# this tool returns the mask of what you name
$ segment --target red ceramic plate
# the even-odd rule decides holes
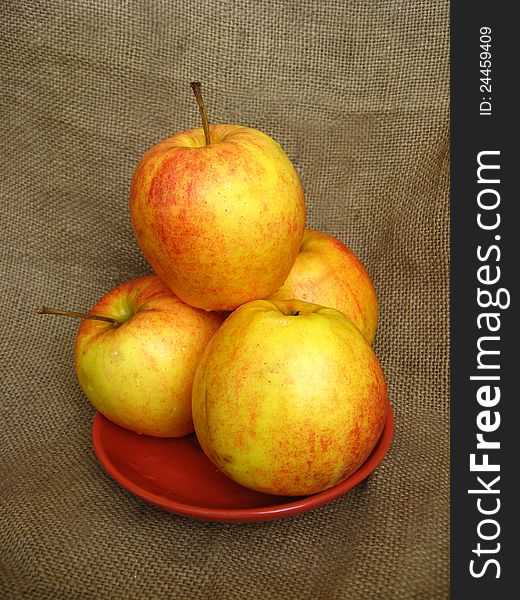
[[[198,519],[231,522],[251,522],[272,520],[301,513],[323,505],[342,495],[365,479],[383,459],[391,443],[394,423],[391,409],[380,439],[366,462],[346,480],[328,490],[306,497],[288,497],[267,495],[247,489],[235,483],[223,474],[206,458],[194,434],[181,438],[166,439],[140,435],[116,425],[97,412],[93,426],[93,441],[95,453],[105,470],[121,485],[129,491],[147,502],[172,512]]]

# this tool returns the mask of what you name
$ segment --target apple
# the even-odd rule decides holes
[[[378,318],[378,302],[373,284],[363,265],[354,252],[337,239],[319,231],[305,230],[301,248],[294,265],[286,281],[278,291],[270,296],[271,299],[285,300],[294,298],[337,309],[345,314],[360,330],[371,344],[374,340]]]
[[[77,378],[84,393],[98,411],[114,422],[133,431],[159,437],[176,437],[185,435],[193,431],[191,411],[191,387],[198,362],[207,344],[224,319],[223,315],[208,312],[188,306],[178,298],[155,276],[145,276],[126,282],[112,290],[97,302],[79,328],[76,338],[74,355]],[[102,315],[105,320],[98,320],[97,315]]]
[[[243,486],[269,494],[295,496],[312,494],[326,489],[344,480],[365,461],[379,439],[386,419],[388,404],[385,380],[379,362],[370,345],[355,325],[340,311],[297,300],[279,301],[259,300],[245,304],[230,315],[207,346],[197,369],[193,385],[192,408],[196,435],[205,454],[224,474]]]
[[[145,153],[134,174],[130,194],[130,210],[132,225],[140,248],[153,269],[175,294],[190,305],[208,310],[229,311],[248,301],[269,296],[281,286],[289,274],[300,248],[305,224],[305,205],[301,183],[293,165],[278,143],[261,131],[239,125],[227,124],[209,125],[203,117],[204,127],[181,132],[161,142]]]

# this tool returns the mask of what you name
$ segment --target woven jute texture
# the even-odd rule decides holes
[[[131,2],[3,0],[0,4],[1,296],[0,598],[245,599],[435,599],[449,596],[449,363],[448,269],[449,261],[449,7],[447,1],[212,1],[172,0]],[[122,281],[150,272],[132,235],[127,205],[131,176],[144,150],[173,133],[200,124],[189,81],[201,80],[212,122],[236,122],[261,129],[279,141],[301,175],[308,205],[308,225],[338,236],[360,256],[376,285],[380,301],[380,322],[375,348],[385,371],[397,426],[390,453],[368,480],[329,505],[290,519],[260,524],[226,524],[195,521],[152,507],[120,488],[97,463],[91,444],[92,409],[75,380],[72,357],[77,321],[34,314],[40,304],[83,310]]]

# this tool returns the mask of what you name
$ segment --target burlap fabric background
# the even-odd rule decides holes
[[[3,1],[1,5],[1,295],[1,438],[0,597],[5,598],[435,599],[448,597],[449,532],[448,367],[449,11],[447,2],[240,1],[23,2]],[[116,284],[149,271],[132,236],[127,207],[130,179],[141,154],[150,146],[178,130],[198,125],[199,117],[188,83],[201,79],[212,122],[239,122],[265,130],[279,141],[300,172],[308,204],[308,224],[338,236],[360,254],[375,282],[380,298],[380,326],[375,346],[387,377],[396,420],[395,440],[387,459],[367,481],[334,503],[296,518],[261,524],[226,524],[198,522],[151,507],[120,488],[98,465],[91,446],[92,410],[76,383],[71,359],[77,321],[34,315],[40,303],[83,310]]]

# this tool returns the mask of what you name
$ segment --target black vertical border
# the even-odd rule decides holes
[[[520,53],[520,32],[513,11],[515,3],[452,0],[451,8],[451,375],[451,597],[458,600],[488,598],[496,600],[518,596],[516,580],[520,573],[520,553],[516,545],[519,517],[517,513],[520,478],[520,424],[518,406],[520,402],[517,379],[520,375],[519,327],[516,316],[520,267],[520,233],[518,211],[520,200],[517,188],[520,171],[520,153],[517,146],[520,101],[517,93]],[[470,473],[470,454],[476,452],[477,415],[483,409],[476,400],[476,392],[480,384],[470,380],[470,376],[483,373],[477,371],[477,340],[482,333],[477,327],[477,315],[489,309],[479,309],[477,302],[477,269],[484,264],[477,259],[477,246],[487,247],[495,242],[500,246],[500,261],[495,263],[496,252],[488,263],[500,266],[501,278],[497,287],[507,288],[511,295],[511,305],[505,310],[499,309],[501,323],[499,348],[501,401],[494,410],[500,411],[500,428],[490,437],[501,442],[500,450],[489,451],[490,462],[500,462],[500,484],[500,511],[492,517],[500,523],[500,534],[495,541],[480,540],[477,531],[478,523],[487,517],[477,510],[478,495],[468,494],[468,490],[479,487],[476,477],[481,474],[488,482],[491,474]],[[500,185],[493,186],[500,192],[500,227],[491,233],[481,230],[477,224],[477,195],[483,186],[477,183],[477,154],[487,150],[500,150]],[[480,91],[480,27],[491,27],[491,94]],[[482,571],[487,556],[500,562],[500,578],[495,566],[489,565],[482,577],[476,578],[469,573],[470,560],[476,559],[475,570]],[[479,103],[490,94],[492,101],[492,116],[479,116]],[[500,542],[500,552],[478,556],[474,551],[480,541],[482,548],[490,549]],[[482,495],[484,503],[494,495]],[[492,526],[481,530],[491,535]],[[496,234],[500,235],[499,243],[494,239]]]

